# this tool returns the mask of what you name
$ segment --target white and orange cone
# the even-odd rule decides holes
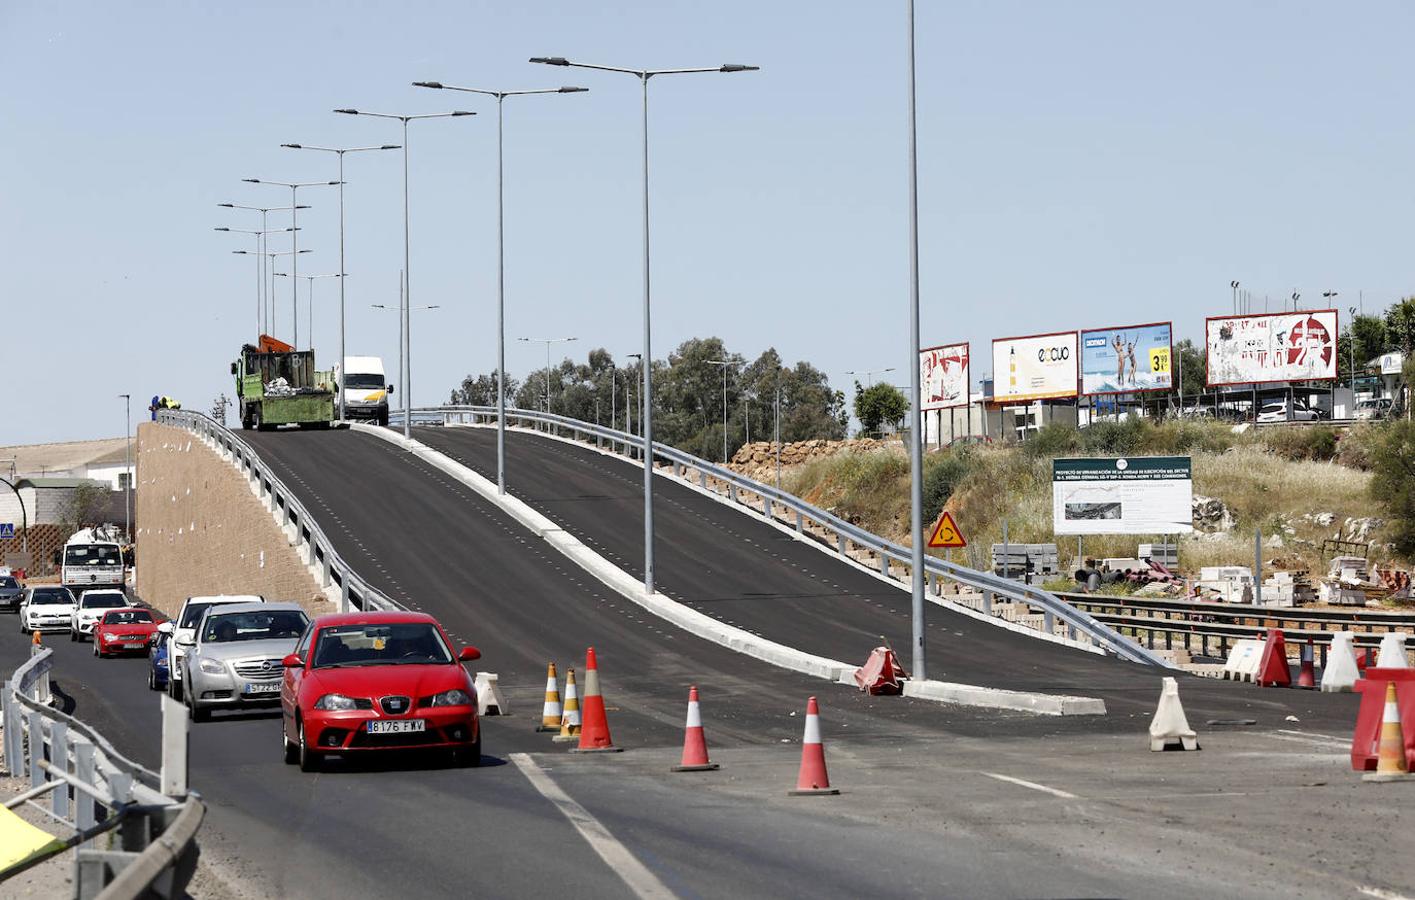
[[[690,685],[683,752],[680,764],[671,768],[675,772],[710,771],[720,768],[718,764],[710,762],[700,713],[698,689]]]
[[[832,795],[839,794],[839,790],[831,788],[826,767],[823,745],[821,737],[817,699],[813,696],[809,698],[808,702],[802,749],[802,754],[796,789],[787,792],[792,796]]]
[[[1363,781],[1383,782],[1410,779],[1404,739],[1394,682],[1388,682],[1377,752],[1377,766],[1375,772],[1363,774]]]
[[[613,745],[608,726],[606,709],[599,685],[597,662],[594,647],[587,648],[585,672],[586,688],[582,713],[583,720],[579,743],[571,752],[591,753],[598,752],[618,752],[622,749]]]
[[[547,682],[543,710],[542,723],[535,729],[540,732],[559,732],[561,727],[562,709],[555,664],[551,661],[548,665]]]
[[[567,670],[567,676],[563,709],[563,714],[559,734],[553,737],[553,741],[559,742],[578,741],[582,724],[574,668]]]

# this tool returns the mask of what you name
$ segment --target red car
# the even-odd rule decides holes
[[[285,657],[281,699],[284,760],[314,772],[327,754],[349,755],[391,749],[446,749],[457,764],[479,766],[481,746],[476,693],[471,678],[459,662],[479,659],[481,654],[474,646],[456,652],[435,618],[422,613],[390,611],[325,615],[314,621],[299,640],[293,653]]]
[[[139,608],[116,608],[108,610],[96,624],[93,637],[93,651],[96,656],[103,658],[119,653],[146,653],[160,623],[150,610]]]

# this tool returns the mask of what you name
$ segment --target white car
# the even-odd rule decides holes
[[[19,615],[21,632],[26,634],[51,630],[68,630],[75,607],[75,598],[68,588],[55,585],[28,587],[21,602]]]
[[[171,622],[163,623],[158,630],[166,646],[169,673],[168,690],[172,698],[179,701],[183,700],[183,660],[186,650],[194,644],[196,630],[205,612],[214,605],[238,603],[265,603],[264,597],[253,595],[215,595],[188,597],[177,617]]]
[[[1292,421],[1318,421],[1321,417],[1318,412],[1299,403],[1294,404],[1289,418],[1287,401],[1277,401],[1264,404],[1260,409],[1256,422],[1261,423],[1274,423]]]
[[[70,620],[70,636],[72,641],[81,641],[86,638],[91,639],[97,622],[107,610],[118,608],[125,608],[131,605],[126,596],[120,589],[96,589],[85,591],[81,594]]]
[[[1393,400],[1389,398],[1369,398],[1357,401],[1353,414],[1354,419],[1367,421],[1384,419],[1389,417],[1393,410]]]

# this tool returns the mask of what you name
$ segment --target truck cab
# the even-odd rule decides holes
[[[389,418],[389,395],[393,393],[395,386],[388,384],[381,358],[376,356],[348,356],[343,358],[343,366],[336,366],[334,376],[336,386],[342,385],[345,418],[350,420],[363,419],[387,427]]]

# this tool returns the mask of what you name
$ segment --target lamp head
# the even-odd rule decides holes
[[[443,89],[443,84],[435,81],[421,81],[413,83],[413,86],[435,89]]]
[[[532,63],[560,66],[569,66],[569,61],[562,57],[534,57],[529,60]]]

